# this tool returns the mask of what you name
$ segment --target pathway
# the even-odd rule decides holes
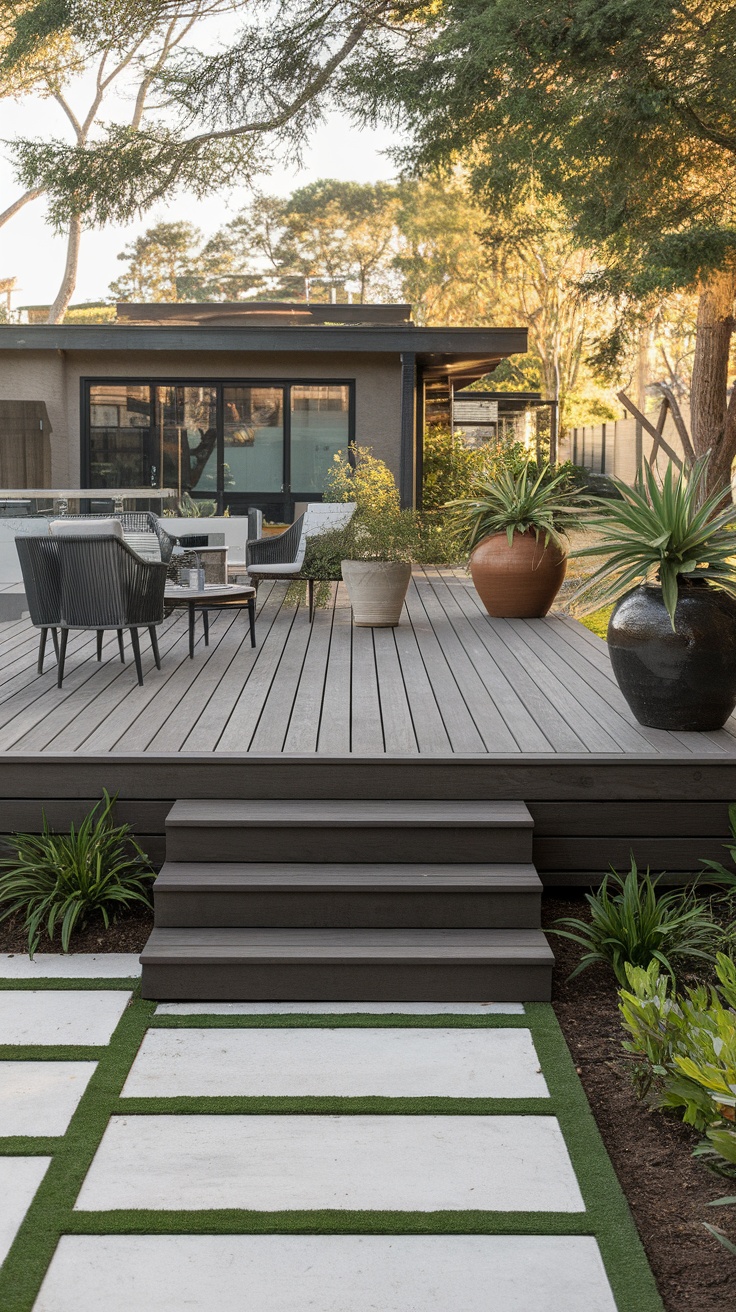
[[[550,1006],[535,1004],[151,1004],[137,998],[137,958],[0,958],[0,1260],[0,1307],[10,1312],[264,1312],[661,1312],[661,1305],[633,1225]]]

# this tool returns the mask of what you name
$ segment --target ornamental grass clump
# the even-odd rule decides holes
[[[682,468],[676,475],[670,462],[661,482],[647,463],[633,488],[616,479],[612,481],[621,499],[591,498],[598,510],[590,525],[596,529],[597,543],[572,552],[573,558],[606,557],[569,600],[573,603],[593,593],[595,609],[619,598],[636,584],[657,582],[674,631],[679,586],[696,582],[714,584],[736,598],[736,512],[733,505],[723,506],[724,490],[705,496],[708,455],[696,461],[689,474]]]
[[[29,955],[33,957],[44,928],[52,941],[59,928],[62,950],[67,953],[73,933],[94,915],[99,915],[107,929],[119,910],[127,910],[134,904],[152,907],[150,885],[154,875],[147,857],[132,836],[130,825],[115,825],[113,811],[116,799],[104,791],[102,798],[77,828],[73,824],[67,834],[56,834],[51,831],[44,814],[42,833],[38,834],[16,833],[8,844],[15,854],[0,861],[0,923],[14,916],[21,915],[28,938]]]
[[[475,480],[470,497],[448,503],[447,509],[451,511],[469,552],[486,538],[505,532],[510,547],[515,533],[531,533],[564,551],[565,529],[571,525],[578,510],[574,502],[581,496],[580,488],[575,488],[567,471],[553,473],[548,465],[540,467],[531,463],[519,469],[501,468],[491,476],[483,475]]]
[[[641,876],[632,857],[631,868],[625,877],[614,871],[604,877],[599,888],[585,895],[591,914],[590,922],[574,917],[559,918],[551,931],[582,946],[586,951],[569,978],[572,978],[597,961],[610,965],[619,984],[625,986],[627,982],[627,965],[647,969],[654,960],[672,977],[686,959],[712,963],[722,932],[694,889],[659,893],[657,887],[661,876],[652,878],[648,872]]]

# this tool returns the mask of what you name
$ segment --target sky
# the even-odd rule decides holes
[[[269,175],[255,179],[256,187],[273,194],[286,195],[297,187],[326,176],[363,182],[391,179],[397,170],[385,152],[397,139],[389,130],[357,130],[342,116],[333,113],[316,131],[304,155],[302,169],[276,165]],[[107,299],[109,283],[119,276],[124,266],[116,257],[131,239],[159,221],[190,221],[209,235],[229,220],[249,199],[246,187],[214,194],[203,201],[179,192],[171,205],[160,203],[142,219],[125,226],[84,233],[78,281],[72,304]],[[64,269],[65,241],[44,223],[44,203],[39,199],[26,206],[0,230],[0,279],[15,277],[18,283],[12,307],[52,302]],[[68,136],[63,113],[53,101],[27,97],[22,102],[0,101],[0,212],[21,193],[3,144],[17,135],[32,137]],[[82,83],[71,98],[79,110],[87,97]]]

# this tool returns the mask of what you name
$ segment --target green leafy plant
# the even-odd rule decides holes
[[[641,876],[632,856],[630,871],[624,877],[614,871],[604,877],[598,889],[585,895],[592,916],[589,922],[575,917],[564,917],[556,921],[552,931],[577,943],[587,949],[570,978],[597,961],[610,965],[620,985],[627,983],[626,965],[646,968],[655,960],[674,978],[675,967],[687,958],[711,962],[720,931],[693,889],[659,893],[657,887],[662,876],[651,878],[649,871]]]
[[[736,527],[734,506],[723,507],[723,490],[705,497],[708,459],[706,455],[694,464],[689,474],[683,469],[676,475],[670,463],[661,482],[647,463],[634,488],[613,479],[621,500],[593,498],[598,510],[594,523],[598,539],[595,544],[575,550],[572,557],[607,557],[571,597],[572,604],[595,588],[595,606],[620,597],[635,584],[651,581],[658,582],[674,630],[679,587],[697,582],[717,585],[736,597]]]
[[[620,990],[619,1009],[628,1038],[622,1045],[632,1058],[634,1079],[641,1097],[653,1094],[656,1106],[678,1112],[685,1123],[705,1131],[706,1137],[693,1151],[716,1174],[736,1178],[736,966],[736,962],[719,952],[715,961],[717,985],[709,989],[702,985],[675,996],[670,977],[660,974],[659,962],[653,961],[648,970],[627,966],[628,988]],[[705,1228],[731,1253],[736,1255],[736,1246],[720,1228],[704,1222]],[[736,1196],[725,1196],[710,1204],[719,1207],[736,1205]]]
[[[71,826],[68,834],[55,834],[50,830],[45,815],[41,834],[18,833],[9,843],[15,854],[0,861],[0,922],[17,915],[23,916],[23,926],[28,935],[29,956],[33,956],[44,927],[52,940],[59,926],[62,950],[67,953],[73,932],[93,915],[99,915],[107,929],[116,912],[136,904],[151,907],[150,883],[154,876],[147,857],[133,838],[130,825],[115,825],[113,811],[116,799],[104,790],[103,796],[78,827]]]
[[[356,502],[358,514],[398,514],[400,501],[398,488],[393,474],[385,462],[373,456],[371,447],[357,446],[347,451],[337,451],[324,483],[323,500],[327,502]]]
[[[492,476],[486,474],[474,483],[472,497],[449,503],[448,510],[452,511],[469,552],[485,538],[505,531],[511,546],[514,534],[530,532],[564,550],[564,534],[575,513],[575,499],[580,496],[580,490],[573,487],[567,471],[551,474],[549,467],[526,464],[519,471],[504,467]]]
[[[217,512],[217,504],[215,500],[197,500],[186,491],[178,503],[175,511],[163,510],[164,517],[197,518],[207,518],[215,516]]]

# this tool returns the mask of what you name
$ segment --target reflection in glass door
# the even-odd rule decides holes
[[[225,493],[244,493],[253,494],[283,492],[285,482],[284,459],[284,400],[282,387],[252,386],[223,386],[223,481]]]
[[[295,384],[291,386],[290,463],[290,483],[292,492],[296,497],[323,492],[326,475],[332,466],[337,450],[347,451],[350,438],[349,416],[350,390],[347,384],[321,384],[299,385]]]
[[[156,387],[156,431],[160,465],[163,472],[162,486],[177,488],[179,495],[189,492],[205,493],[215,497],[217,492],[217,399],[215,386],[196,386],[171,385]]]
[[[153,440],[152,422],[149,385],[113,384],[94,384],[90,389],[90,410],[89,419],[90,451],[89,486],[99,488],[160,486],[159,458]]]

